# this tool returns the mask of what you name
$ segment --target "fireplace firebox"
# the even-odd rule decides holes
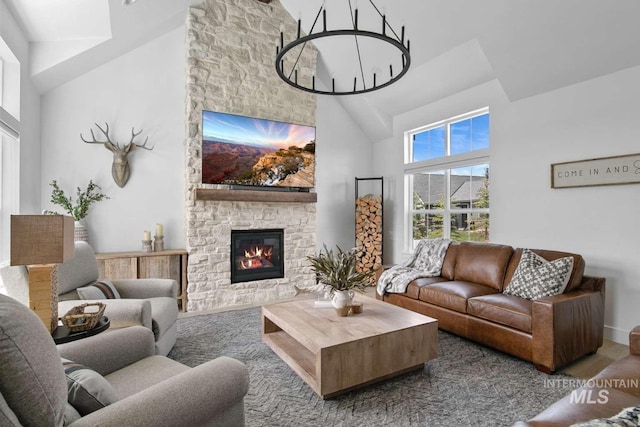
[[[231,230],[231,283],[278,278],[284,278],[284,229],[266,229],[262,230]]]

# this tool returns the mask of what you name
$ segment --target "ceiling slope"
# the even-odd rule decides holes
[[[405,25],[407,38],[411,40],[412,65],[406,76],[393,85],[372,93],[337,98],[353,119],[373,141],[392,135],[393,117],[403,113],[491,80],[499,82],[509,100],[514,101],[570,85],[640,64],[640,26],[636,25],[640,12],[640,0],[617,0],[613,2],[598,0],[374,0],[397,32]],[[133,5],[124,7],[121,0],[4,0],[23,28],[31,43],[31,69],[34,81],[41,92],[46,92],[184,24],[187,6],[196,0],[137,0]],[[326,40],[316,42],[319,53],[317,78],[326,85],[332,80],[352,82],[355,72],[352,60],[355,55],[344,39]],[[329,29],[346,28],[351,20],[347,0],[278,0],[294,19],[302,18],[302,29],[308,32],[323,1],[327,9],[327,25]],[[380,31],[381,19],[366,0],[359,0],[359,28]],[[388,67],[389,55],[381,49],[367,56],[365,74]]]

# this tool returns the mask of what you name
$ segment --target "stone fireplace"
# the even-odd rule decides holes
[[[289,298],[295,295],[293,286],[306,287],[315,285],[315,277],[305,257],[316,252],[316,225],[315,220],[316,208],[315,203],[265,202],[213,200],[196,200],[192,212],[188,237],[190,243],[188,273],[188,311],[201,310],[236,305],[255,304]],[[282,248],[284,253],[283,262],[284,276],[279,278],[269,278],[262,280],[249,280],[232,283],[231,262],[236,259],[230,243],[233,230],[246,230],[257,229],[256,224],[260,224],[260,228],[283,230]],[[241,190],[239,197],[244,196]]]
[[[295,35],[297,24],[277,0],[267,4],[251,0],[206,0],[189,8],[187,20],[187,86],[186,109],[187,136],[185,144],[185,189],[186,245],[188,253],[188,312],[226,306],[264,303],[292,297],[295,293],[293,286],[302,287],[315,285],[315,277],[305,257],[316,253],[316,216],[315,193],[295,194],[239,190],[202,183],[201,130],[202,110],[208,110],[315,126],[316,96],[292,88],[280,80],[275,71],[275,42],[279,40],[280,26],[284,25],[287,34]],[[232,230],[282,229],[283,274],[261,280],[249,277],[241,281],[232,281],[232,264],[236,258],[230,247]],[[307,46],[298,64],[300,78],[311,78],[315,70],[316,52]]]

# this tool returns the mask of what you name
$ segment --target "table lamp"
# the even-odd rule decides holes
[[[58,326],[58,295],[57,264],[74,257],[74,221],[72,217],[60,215],[11,215],[11,226],[10,265],[26,265],[28,269],[29,285],[29,306],[43,322],[49,331],[53,332]]]

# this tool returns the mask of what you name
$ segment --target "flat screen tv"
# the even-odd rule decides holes
[[[210,184],[222,184],[261,187],[278,187],[306,191],[314,186],[315,154],[315,127],[203,110],[202,115],[202,182]]]

